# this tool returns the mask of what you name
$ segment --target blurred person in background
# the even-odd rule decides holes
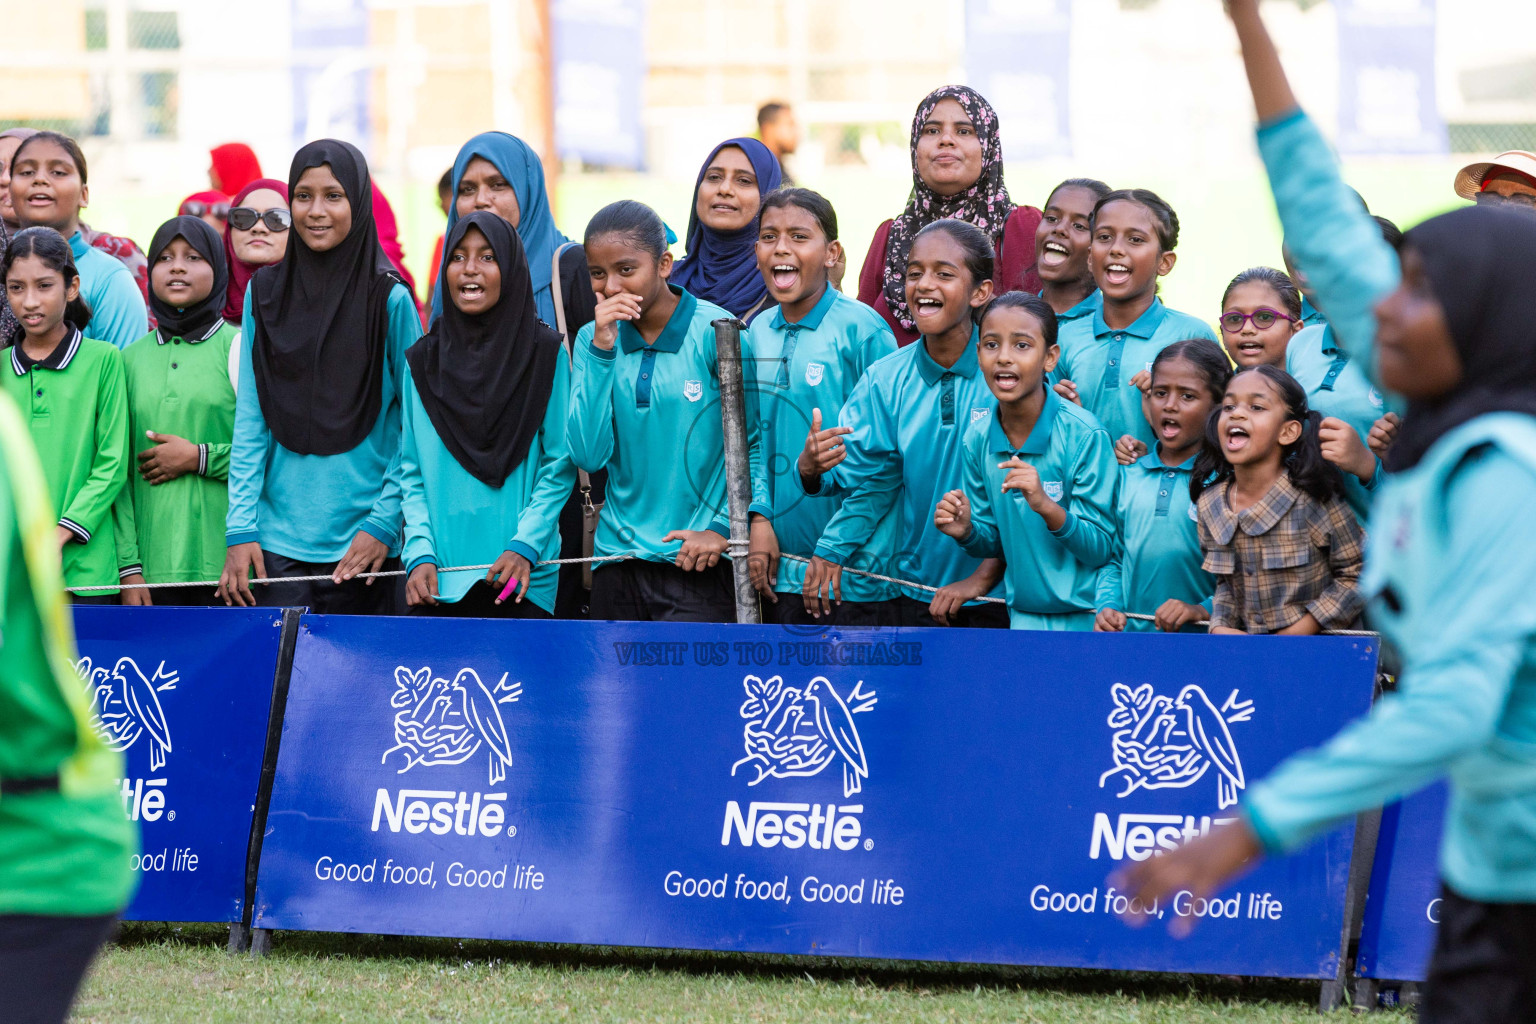
[[[394,611],[396,587],[357,574],[397,568],[400,545],[400,392],[405,350],[421,336],[419,312],[379,244],[368,165],[355,146],[332,138],[308,143],[293,158],[288,186],[295,220],[284,260],[258,271],[248,289],[241,333],[239,382],[230,472],[225,564],[219,594],[230,605],[306,606],[321,614],[388,614]],[[322,576],[323,580],[269,584],[253,595],[250,578]]]
[[[261,267],[279,262],[284,256],[289,242],[292,219],[288,204],[288,191],[286,183],[273,179],[259,178],[250,182],[235,196],[223,234],[225,257],[230,271],[223,310],[224,319],[238,326],[241,320],[247,288],[252,277]]]
[[[1462,198],[1474,201],[1478,205],[1492,205],[1529,212],[1536,209],[1536,154],[1524,151],[1506,151],[1491,161],[1473,163],[1461,169],[1454,179],[1454,191]]]
[[[911,129],[912,193],[902,214],[878,227],[861,268],[857,298],[881,312],[901,345],[909,345],[919,337],[914,316],[904,299],[907,258],[916,234],[929,224],[942,219],[958,219],[977,226],[989,236],[996,253],[994,293],[1018,290],[1040,293],[1043,284],[1036,271],[1035,238],[1042,212],[1013,203],[1006,188],[998,118],[988,101],[969,87],[952,85],[933,90],[918,106]]]
[[[785,158],[795,155],[801,138],[801,132],[792,107],[787,102],[771,101],[760,107],[757,113],[758,136],[780,164],[782,184],[787,187],[797,184],[786,167]]]
[[[403,245],[400,241],[398,223],[391,205],[378,187],[374,185],[372,196],[372,209],[374,222],[377,226],[379,242],[394,269],[399,275],[409,291],[420,312],[420,302],[417,296],[414,278],[406,267]]]
[[[687,289],[694,297],[720,306],[747,322],[771,301],[755,257],[762,198],[780,186],[782,170],[772,152],[757,139],[737,138],[720,143],[705,160],[696,182],[686,236],[687,254],[672,268],[670,283]]]
[[[124,815],[116,781],[124,774],[122,755],[107,748],[90,723],[90,705],[73,665],[77,655],[53,536],[56,520],[47,483],[21,414],[7,395],[0,395],[0,1005],[4,1019],[15,1024],[62,1024],[92,958],[110,934],[114,918],[125,908],[133,886],[130,859],[137,847],[135,829]]]
[[[244,189],[250,182],[264,176],[258,159],[249,145],[234,141],[216,147],[210,151],[209,181],[212,188],[228,195],[233,195]]]
[[[8,238],[21,229],[16,217],[10,194],[10,165],[15,152],[26,137],[36,132],[32,128],[11,128],[0,132],[0,259],[3,259]],[[17,323],[2,292],[0,292],[0,349],[9,344]]]
[[[12,157],[10,187],[12,205],[22,227],[43,226],[53,228],[67,239],[80,277],[81,295],[90,308],[92,335],[121,349],[145,334],[150,326],[143,292],[137,285],[135,273],[106,249],[87,238],[79,216],[89,199],[86,159],[74,139],[56,132],[37,132],[24,139]],[[133,250],[145,268],[144,279],[147,285],[147,261],[135,246]],[[110,243],[117,249],[116,242],[132,243],[124,239],[112,239]]]
[[[194,193],[183,200],[178,209],[178,216],[191,216],[200,218],[217,232],[224,231],[231,203],[229,194],[214,190],[205,190]]]
[[[428,281],[425,297],[425,305],[429,311],[437,306],[436,288],[441,272],[446,232],[437,236],[434,246],[431,267],[431,275]],[[454,200],[453,170],[450,166],[440,178],[437,186],[439,205],[445,217],[450,215]]]
[[[152,300],[160,326],[123,352],[131,459],[127,485],[119,502],[121,523],[133,548],[127,560],[141,567],[148,584],[216,580],[224,564],[228,473],[236,400],[231,356],[239,329],[220,315],[229,290],[224,238],[199,217],[179,216],[160,226],[150,244]],[[217,603],[213,586],[142,590],[145,604],[210,605]]]

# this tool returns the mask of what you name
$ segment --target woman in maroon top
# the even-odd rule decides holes
[[[912,126],[913,193],[899,217],[884,222],[876,232],[860,273],[858,298],[882,314],[902,346],[918,338],[905,298],[905,269],[912,242],[918,232],[934,221],[951,218],[967,221],[989,234],[997,251],[995,291],[1023,290],[1037,294],[1043,286],[1035,270],[1035,233],[1042,215],[1037,208],[1014,205],[1003,182],[1003,163],[997,116],[990,104],[971,88],[951,85],[934,90],[919,105]]]

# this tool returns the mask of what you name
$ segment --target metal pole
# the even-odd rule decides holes
[[[732,562],[738,623],[757,623],[761,621],[756,592],[751,582],[748,562],[751,485],[748,451],[740,334],[746,325],[737,319],[720,319],[712,322],[716,338],[728,507],[730,519],[729,555]]]

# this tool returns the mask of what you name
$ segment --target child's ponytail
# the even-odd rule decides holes
[[[1302,434],[1298,440],[1285,448],[1284,464],[1294,485],[1321,502],[1328,501],[1342,493],[1343,481],[1339,470],[1323,456],[1319,434],[1322,417],[1320,412],[1306,408],[1305,395],[1296,381],[1285,375],[1302,395]],[[1286,402],[1290,410],[1289,395]]]

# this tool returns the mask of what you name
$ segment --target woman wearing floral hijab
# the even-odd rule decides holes
[[[904,280],[907,258],[915,235],[930,223],[947,218],[967,221],[989,234],[997,251],[995,291],[1023,290],[1036,293],[1043,287],[1035,271],[1034,235],[1041,218],[1040,210],[1012,203],[1003,180],[1003,161],[997,115],[989,103],[971,88],[951,85],[934,90],[919,105],[913,120],[911,142],[913,189],[904,211],[878,228],[861,269],[858,298],[881,313],[903,346],[918,338],[906,301]]]

